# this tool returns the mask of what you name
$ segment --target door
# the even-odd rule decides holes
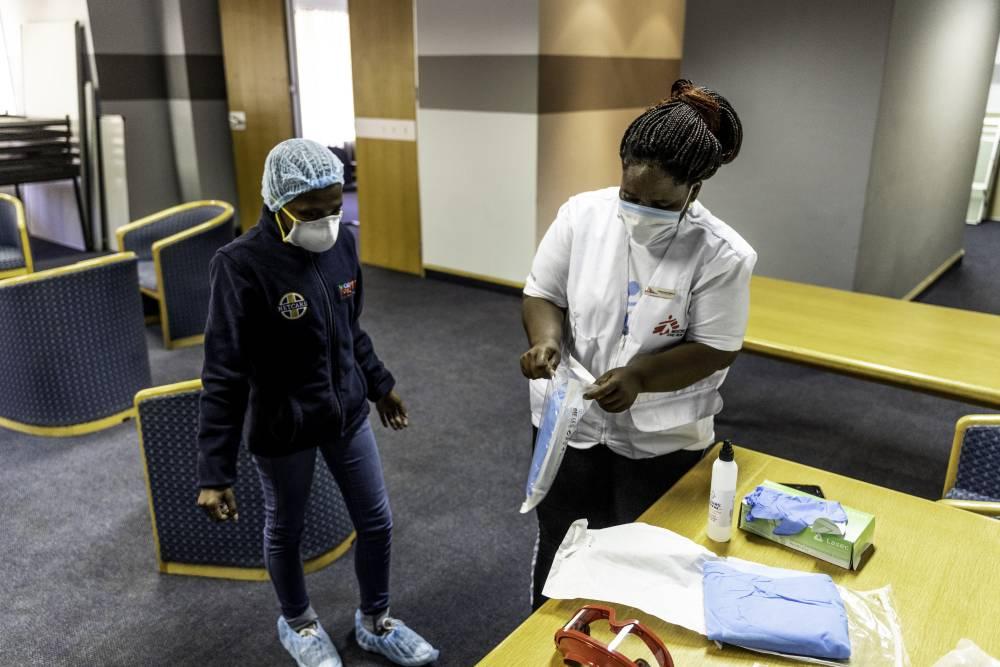
[[[219,0],[219,4],[231,129],[237,184],[240,224],[244,231],[255,225],[263,204],[260,193],[264,161],[271,148],[278,143],[294,136],[289,81],[288,51],[284,0]]]
[[[416,140],[415,131],[416,108],[413,0],[349,0],[348,9],[350,25],[357,138],[356,143],[357,179],[362,261],[369,264],[420,275],[423,271],[422,262]]]

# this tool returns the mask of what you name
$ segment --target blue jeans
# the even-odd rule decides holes
[[[389,607],[389,579],[392,518],[380,460],[371,426],[366,420],[356,433],[320,446],[320,450],[341,491],[357,534],[355,557],[355,568],[360,588],[362,613],[374,615]],[[311,488],[316,458],[313,448],[281,457],[253,456],[259,472],[265,505],[264,552],[265,562],[282,609],[282,614],[293,627],[315,620],[306,589],[300,547],[306,506]]]

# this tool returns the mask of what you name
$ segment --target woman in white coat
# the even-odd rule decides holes
[[[522,371],[531,381],[532,420],[537,429],[546,382],[567,353],[597,377],[596,388],[586,397],[595,401],[577,428],[550,492],[537,508],[539,532],[533,576],[533,603],[536,608],[544,601],[541,592],[556,551],[571,522],[584,517],[594,529],[633,521],[695,464],[714,439],[713,416],[722,409],[718,390],[743,343],[749,304],[749,281],[757,256],[749,244],[696,200],[703,182],[739,154],[743,127],[729,102],[717,93],[678,79],[667,98],[635,119],[625,132],[620,147],[622,186],[579,194],[566,201],[538,248],[524,292],[523,317],[530,348],[521,358]]]

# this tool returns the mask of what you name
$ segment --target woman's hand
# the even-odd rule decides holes
[[[221,522],[229,520],[238,521],[238,514],[235,496],[232,487],[222,489],[213,489],[205,488],[201,489],[197,501],[198,506],[202,508],[213,521]]]
[[[376,408],[378,412],[382,423],[384,427],[390,427],[394,430],[401,430],[408,427],[408,416],[407,411],[399,395],[393,390],[376,403]]]
[[[594,389],[583,396],[588,400],[596,400],[602,409],[610,413],[620,413],[630,408],[634,403],[642,389],[642,383],[639,374],[634,370],[627,367],[621,367],[609,371],[596,380]]]
[[[551,341],[545,341],[534,346],[522,355],[520,359],[522,374],[529,379],[547,379],[552,377],[561,360],[561,355],[559,345]]]

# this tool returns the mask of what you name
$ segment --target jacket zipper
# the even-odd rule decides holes
[[[323,289],[326,303],[327,327],[329,335],[327,354],[328,354],[327,363],[331,391],[338,407],[340,413],[341,429],[341,435],[344,434],[346,427],[346,418],[344,414],[343,404],[338,391],[334,373],[332,359],[334,355],[333,346],[336,340],[336,329],[333,319],[332,304],[328,287],[316,262],[315,256],[311,255],[311,259],[313,267],[319,279]]]

